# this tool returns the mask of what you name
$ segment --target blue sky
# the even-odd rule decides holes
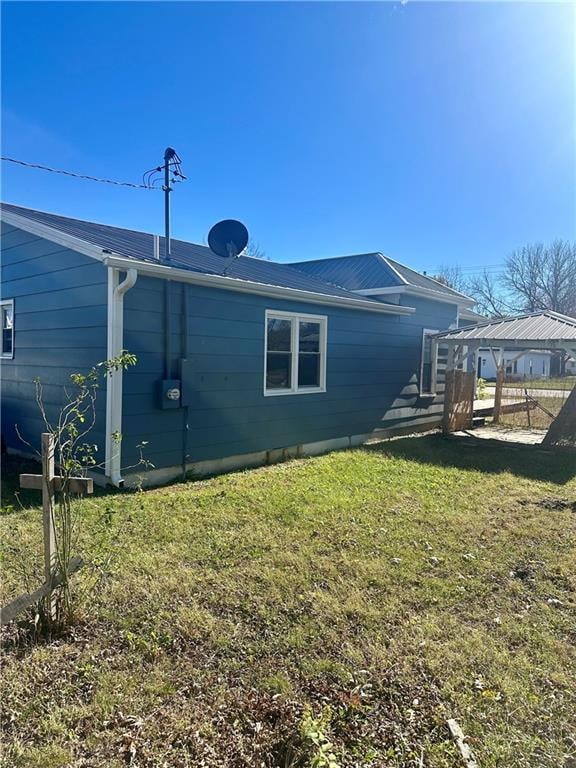
[[[413,267],[431,270],[441,264],[459,264],[471,272],[486,264],[495,270],[511,250],[528,242],[576,237],[576,118],[575,5],[547,3],[415,3],[403,3],[121,3],[3,3],[3,155],[98,176],[139,182],[143,171],[159,163],[166,145],[177,148],[190,179],[173,193],[173,236],[201,242],[214,222],[222,218],[239,217],[271,259],[286,261],[380,250]],[[63,214],[158,232],[162,231],[162,193],[120,189],[3,164],[2,199]]]

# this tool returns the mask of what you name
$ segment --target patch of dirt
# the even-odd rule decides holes
[[[536,502],[537,506],[550,511],[562,511],[569,510],[576,513],[576,501],[569,501],[564,499],[550,498],[545,498]]]

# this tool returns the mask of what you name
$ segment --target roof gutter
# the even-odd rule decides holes
[[[290,299],[304,302],[385,314],[410,315],[416,312],[414,308],[352,298],[335,296],[297,289],[260,283],[219,275],[212,275],[160,264],[113,256],[107,256],[104,261],[106,266],[120,270],[136,269],[139,274],[209,287],[282,299]]]
[[[107,378],[106,401],[106,433],[105,456],[105,473],[115,487],[121,487],[123,483],[121,472],[121,445],[123,370],[122,367],[109,371]],[[118,357],[123,351],[123,298],[126,292],[132,288],[136,282],[138,275],[137,269],[129,268],[123,281],[119,283],[119,270],[112,268],[108,268],[108,301],[107,356],[108,360]]]

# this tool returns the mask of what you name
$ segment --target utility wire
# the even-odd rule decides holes
[[[25,167],[42,170],[69,176],[76,178],[125,187],[140,189],[156,189],[158,188],[148,185],[100,178],[76,173],[68,171],[31,163],[12,158],[1,156],[0,160],[20,165]]]

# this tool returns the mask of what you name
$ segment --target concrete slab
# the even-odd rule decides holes
[[[507,427],[502,425],[491,425],[489,426],[479,427],[469,431],[462,431],[453,433],[454,437],[465,438],[476,438],[480,440],[495,440],[510,443],[518,443],[528,445],[537,445],[541,443],[546,433],[546,430],[539,430]]]

